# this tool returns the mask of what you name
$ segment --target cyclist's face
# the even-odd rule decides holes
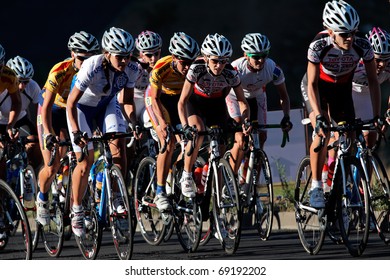
[[[160,59],[161,50],[158,50],[154,52],[142,52],[140,53],[140,57],[142,58],[144,62],[149,63],[149,65],[152,69],[159,58]]]
[[[330,31],[331,38],[332,37],[333,37],[335,44],[341,48],[341,49],[348,50],[352,47],[352,44],[354,40],[355,36],[355,32],[349,32],[347,33]]]
[[[114,54],[110,53],[106,53],[106,57],[110,62],[111,66],[118,71],[122,72],[123,71],[124,71],[129,62],[131,54],[126,55]]]
[[[173,58],[176,66],[177,71],[181,73],[181,74],[185,76],[187,73],[193,61],[191,60],[184,59],[180,59],[174,56]]]
[[[83,61],[87,59],[93,55],[95,54],[91,53],[78,53],[72,52],[72,56],[74,59],[74,64],[77,69],[80,69],[83,62]]]
[[[214,75],[220,75],[223,70],[228,62],[228,59],[226,58],[215,56],[209,56],[207,57],[206,58],[207,64],[209,68]]]
[[[377,74],[381,73],[386,67],[390,61],[390,58],[381,58],[381,56],[379,55],[375,55],[375,59],[377,70]]]

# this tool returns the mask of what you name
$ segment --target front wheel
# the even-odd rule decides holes
[[[218,238],[222,246],[226,253],[231,254],[235,253],[239,245],[241,234],[241,213],[237,183],[229,163],[224,159],[220,159],[218,163],[213,162],[211,171],[213,191],[212,194],[213,214]]]

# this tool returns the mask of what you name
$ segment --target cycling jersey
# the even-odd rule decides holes
[[[21,110],[17,120],[21,119],[27,115],[27,110],[30,104],[30,103],[37,104],[40,98],[41,90],[39,86],[35,81],[31,79],[23,91],[20,92],[21,98]],[[4,90],[0,95],[1,112],[0,117],[0,124],[8,124],[9,113],[11,110],[12,101],[7,90]]]
[[[140,64],[144,61],[140,60],[141,63],[138,63],[138,78],[137,78],[134,90],[134,100],[136,111],[136,119],[140,121],[142,120],[142,118],[145,108],[145,101],[144,103],[145,92],[149,84],[149,79],[151,75],[151,71],[150,73],[147,68],[145,69],[143,65]]]
[[[151,86],[160,90],[162,94],[173,95],[180,95],[185,80],[185,76],[184,76],[173,68],[172,56],[168,55],[158,60],[155,65],[151,73],[150,80],[150,84]]]
[[[361,58],[365,61],[371,61],[374,57],[373,50],[369,42],[362,33],[359,32],[355,34],[353,41],[352,46],[349,50],[344,50],[337,47],[334,42],[332,36],[331,38],[327,30],[318,33],[311,43],[308,50],[308,55],[307,57],[309,61],[316,64],[320,64],[320,79],[326,82],[337,83],[344,83],[348,82]]]
[[[222,96],[222,91],[227,88],[236,87],[240,84],[240,78],[236,70],[232,66],[231,64],[226,64],[220,75],[214,75],[209,71],[204,59],[197,59],[191,66],[185,78],[194,85],[194,93],[205,98],[217,98]]]
[[[3,66],[0,66],[0,92],[4,92],[6,90],[11,93],[14,93],[18,91],[18,80],[16,75],[14,71],[5,65],[1,65]]]
[[[76,78],[75,85],[77,88],[84,92],[78,102],[78,105],[82,105],[94,107],[96,106],[101,107],[106,106],[111,99],[120,91],[124,88],[134,88],[136,80],[138,76],[138,67],[136,63],[130,60],[124,71],[115,71],[108,69],[108,82],[107,80],[104,68],[102,64],[104,57],[103,53],[100,55],[96,55],[84,61],[81,68],[78,73]],[[105,93],[104,90],[108,84],[109,88]],[[111,68],[108,64],[107,68]]]
[[[77,72],[77,70],[74,65],[74,59],[73,58],[60,62],[53,66],[50,72],[47,80],[44,86],[44,88],[55,94],[56,94],[54,104],[61,108],[66,108],[66,101],[68,97],[70,90],[73,77]],[[43,103],[43,98],[40,102],[41,106]],[[44,90],[42,97],[44,98],[45,94]]]

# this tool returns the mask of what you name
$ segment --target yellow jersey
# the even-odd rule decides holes
[[[73,78],[78,70],[74,66],[74,59],[69,59],[64,61],[60,62],[53,66],[50,72],[47,80],[44,86],[44,88],[56,94],[54,104],[62,108],[66,108],[66,102],[70,91]],[[43,91],[43,99],[45,96],[45,91]]]
[[[163,94],[172,95],[180,95],[185,80],[185,76],[176,71],[173,67],[172,56],[168,55],[158,60],[155,65],[152,71],[150,78],[150,85],[155,88],[162,91]]]
[[[1,65],[3,66],[0,66],[0,93],[7,89],[10,94],[17,92],[19,88],[19,82],[17,77],[14,71],[5,65]]]

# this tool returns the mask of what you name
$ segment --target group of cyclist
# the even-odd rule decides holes
[[[220,33],[208,34],[200,46],[193,38],[183,32],[175,32],[169,42],[169,55],[161,57],[162,39],[159,34],[148,30],[142,32],[135,38],[128,32],[116,26],[105,31],[101,43],[91,34],[84,31],[77,32],[69,38],[68,45],[71,57],[53,65],[42,91],[33,79],[33,67],[28,60],[19,56],[10,59],[5,66],[5,50],[0,45],[0,102],[1,106],[0,133],[6,134],[12,139],[19,136],[16,128],[28,124],[31,134],[38,136],[43,162],[38,177],[39,191],[36,202],[38,223],[48,225],[50,217],[48,201],[49,188],[60,165],[60,159],[66,151],[57,144],[60,140],[70,139],[77,158],[85,154],[84,160],[78,162],[72,177],[73,200],[71,225],[75,235],[82,236],[85,232],[84,212],[81,202],[87,186],[88,175],[94,159],[93,146],[88,140],[97,126],[103,132],[126,132],[129,126],[138,138],[137,128],[145,116],[149,118],[157,135],[160,146],[166,144],[166,151],[157,156],[157,185],[155,202],[160,212],[169,211],[171,207],[165,187],[175,145],[180,139],[172,134],[171,129],[179,129],[187,140],[195,141],[195,149],[191,155],[185,153],[183,174],[180,180],[182,195],[194,198],[196,191],[192,170],[204,137],[195,137],[196,131],[201,131],[211,125],[243,127],[234,134],[234,142],[231,148],[230,164],[236,176],[244,155],[245,137],[250,131],[249,120],[256,120],[261,124],[267,124],[267,105],[266,86],[272,81],[280,96],[280,102],[283,113],[281,124],[282,130],[289,131],[293,126],[290,120],[290,102],[283,71],[269,56],[271,45],[267,37],[260,33],[250,33],[245,35],[241,42],[243,56],[229,63],[233,53],[230,41]],[[325,148],[319,154],[313,151],[323,137],[328,142],[328,127],[331,121],[352,121],[356,117],[377,119],[380,114],[380,83],[390,79],[390,34],[376,26],[366,36],[358,31],[359,17],[355,9],[344,1],[327,2],[323,14],[324,30],[317,35],[309,46],[307,72],[302,81],[302,93],[315,132],[310,152],[313,175],[311,195],[312,207],[324,207],[321,172],[326,155]],[[126,145],[125,139],[118,139],[109,143],[114,163],[120,167],[125,176],[127,168]],[[37,126],[27,118],[26,110],[30,102],[38,103]],[[123,202],[119,196],[114,199],[114,206],[119,213],[124,211]],[[265,130],[260,133],[261,147],[265,143],[267,135]],[[51,166],[52,149],[59,149]],[[136,48],[139,56],[134,56]]]

